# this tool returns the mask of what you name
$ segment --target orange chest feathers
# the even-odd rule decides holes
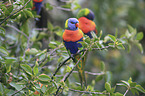
[[[92,21],[86,18],[86,17],[82,17],[78,19],[79,21],[79,28],[85,33],[89,33],[87,32],[94,31],[96,28],[96,24]]]
[[[73,41],[71,42],[75,42],[81,39],[82,37],[83,39],[83,34],[81,30],[79,29],[74,31],[65,29],[65,30],[63,34],[63,40],[68,42]]]

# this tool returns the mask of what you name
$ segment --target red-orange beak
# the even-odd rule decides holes
[[[76,23],[75,26],[78,27],[79,27],[79,23]]]

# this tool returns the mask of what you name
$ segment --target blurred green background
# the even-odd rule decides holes
[[[111,34],[115,35],[116,30],[118,30],[118,32],[119,36],[124,33],[126,29],[128,24],[132,26],[137,29],[138,32],[142,32],[145,33],[145,0],[76,0],[80,5],[82,8],[86,8],[86,7],[92,10],[95,14],[95,22],[98,28],[98,29],[103,31],[103,35]],[[85,70],[92,72],[100,72],[100,61],[104,61],[107,70],[112,72],[112,79],[111,83],[113,86],[121,80],[128,80],[130,76],[131,78],[132,76],[133,81],[137,82],[143,86],[145,89],[145,55],[140,53],[136,46],[133,46],[130,52],[127,52],[127,48],[124,52],[124,50],[109,49],[108,51],[100,51],[90,52],[88,58]],[[53,18],[52,23],[63,27],[64,29],[64,22],[67,18],[74,17],[75,17],[78,11],[78,10],[72,11],[74,12],[65,11],[59,12],[62,11],[56,8],[54,8],[50,13],[51,18]],[[104,90],[104,80],[100,80],[95,86],[96,90]],[[95,76],[88,76],[87,80],[91,85],[91,81],[97,77]],[[117,91],[119,91],[124,92],[126,90],[122,88],[124,87],[117,87]],[[59,5],[61,0],[57,0],[57,2],[55,1],[49,3],[54,3]],[[145,37],[141,42],[144,48],[145,48]],[[58,10],[60,15],[56,15]],[[56,17],[58,16],[59,18]]]
[[[8,19],[9,23],[22,31],[30,37],[30,44],[29,48],[35,48],[40,52],[45,49],[47,49],[47,53],[52,52],[53,49],[57,47],[63,42],[61,37],[64,30],[64,26],[65,20],[72,17],[76,17],[78,11],[82,8],[88,8],[92,10],[95,14],[95,20],[94,20],[96,24],[98,29],[98,34],[102,29],[103,35],[101,39],[108,34],[115,35],[118,30],[118,37],[125,33],[127,29],[127,25],[130,25],[136,28],[137,32],[141,32],[145,33],[145,0],[44,0],[42,8],[40,15],[41,16],[38,21],[34,20],[34,17],[28,16],[25,13],[25,11],[21,11],[22,13],[14,20]],[[114,86],[122,80],[127,81],[132,76],[132,81],[136,82],[145,88],[145,53],[141,54],[140,50],[133,44],[129,53],[127,48],[129,47],[125,46],[125,50],[111,49],[111,47],[108,51],[102,50],[92,51],[88,53],[87,63],[85,67],[85,71],[97,73],[101,72],[101,61],[103,61],[105,65],[105,71],[107,71],[111,78],[110,77],[111,82],[111,86]],[[10,53],[10,56],[18,58],[19,63],[27,64],[31,66],[35,66],[35,57],[33,61],[33,58],[35,55],[24,54],[29,50],[26,50],[28,45],[27,40],[23,35],[16,33],[16,31],[9,26],[5,27],[6,31],[6,42],[0,44],[8,48]],[[59,63],[66,59],[68,55],[65,48],[60,49],[62,50],[58,50],[46,58],[47,57],[45,53],[38,57],[41,61],[39,67],[39,74],[44,73],[50,76],[54,73]],[[95,86],[95,90],[101,91],[105,90],[105,76],[100,80],[98,80],[97,76],[90,75],[86,74],[87,80],[88,85],[93,85],[96,80]],[[10,65],[12,65],[12,69],[11,71],[15,77],[19,76],[20,72],[20,65],[14,63]],[[79,82],[78,74],[74,73],[69,78],[69,83],[73,87],[75,87],[74,82]],[[57,75],[59,77],[57,81],[59,82],[63,77],[65,73],[66,67],[67,66],[63,66]],[[123,87],[117,86],[116,92],[119,92],[123,94],[127,89]],[[145,50],[145,36],[141,42]],[[70,65],[71,60],[66,63],[73,67],[72,61]],[[126,95],[132,96],[131,91]],[[144,94],[140,93],[140,96],[145,96]],[[76,9],[78,10],[68,10],[71,9]],[[72,92],[67,93],[72,95]],[[17,6],[16,9],[20,9]],[[19,0],[13,0],[16,1],[21,1]],[[73,95],[68,96],[74,96],[74,92]],[[7,80],[3,80],[4,82]],[[3,1],[9,1],[5,0]],[[22,0],[25,1],[27,0]],[[36,27],[35,25],[36,22]],[[18,73],[17,71],[18,68]]]

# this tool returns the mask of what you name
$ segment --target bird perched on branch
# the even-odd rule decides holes
[[[33,11],[35,9],[37,11],[37,15],[39,15],[41,10],[42,5],[42,1],[44,0],[33,0],[33,5],[34,5],[32,9]]]
[[[68,51],[68,54],[69,52],[71,56],[77,53],[79,49],[77,48],[82,47],[81,43],[78,42],[83,41],[83,32],[78,28],[79,24],[79,21],[75,18],[70,18],[66,20],[65,25],[65,30],[63,34],[63,41],[65,46]],[[80,79],[81,84],[82,88],[84,84],[86,87],[86,81],[85,77],[84,68],[85,64],[83,62],[83,57],[78,64],[77,67]],[[82,56],[81,52],[80,54],[74,56],[73,60],[76,64],[77,62],[80,58]]]
[[[82,30],[85,35],[87,35],[91,38],[93,38],[92,34],[91,33],[92,31],[97,34],[97,31],[95,22],[93,22],[93,21],[95,17],[94,13],[89,9],[87,8],[83,8],[85,9],[82,9],[78,12],[77,17],[79,21],[79,28]]]

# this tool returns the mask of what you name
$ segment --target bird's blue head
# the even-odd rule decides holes
[[[83,8],[85,9],[82,9],[78,12],[77,17],[77,18],[84,17],[85,17],[90,20],[94,20],[95,16],[93,12],[89,9],[87,8]]]
[[[77,30],[79,25],[78,26],[79,21],[75,18],[70,18],[66,20],[65,25],[65,29],[71,30],[75,30],[73,31]]]

